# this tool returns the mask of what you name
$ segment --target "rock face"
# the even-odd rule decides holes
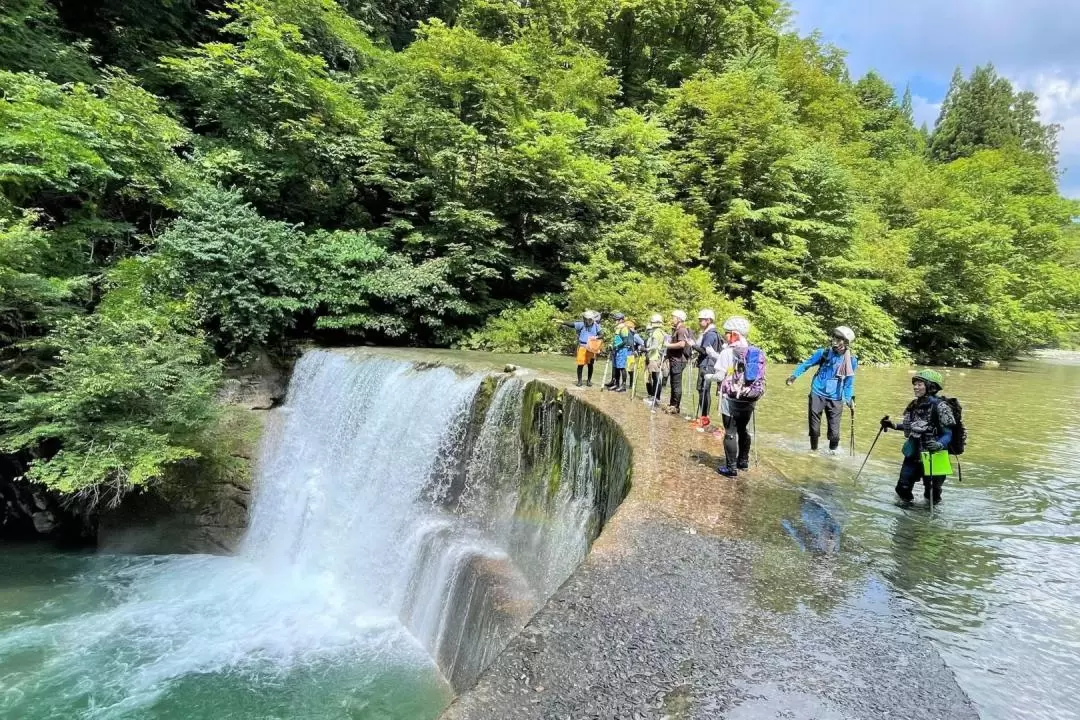
[[[92,543],[95,530],[95,518],[84,512],[76,505],[65,505],[59,496],[38,485],[26,482],[22,478],[25,468],[20,458],[12,456],[0,456],[0,540],[15,541],[47,538],[66,544],[83,544]]]
[[[101,515],[98,525],[98,548],[105,552],[149,554],[193,553],[230,554],[235,551],[247,527],[251,487],[250,475],[241,469],[224,477],[214,477],[182,493],[164,494],[157,492],[146,492],[129,495],[118,508]]]
[[[99,549],[106,552],[150,554],[188,553],[231,554],[235,551],[247,528],[252,486],[261,438],[270,410],[282,402],[286,391],[287,373],[264,357],[225,381],[220,396],[223,406],[222,416],[215,434],[219,441],[208,455],[190,466],[181,467],[174,481],[164,486],[128,495],[118,508],[103,513],[98,520],[97,542]]]

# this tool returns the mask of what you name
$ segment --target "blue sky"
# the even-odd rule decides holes
[[[990,62],[1017,86],[1039,94],[1042,119],[1063,126],[1059,137],[1062,192],[1071,197],[1080,198],[1080,0],[790,0],[796,14],[794,22],[802,33],[818,28],[826,39],[846,51],[853,76],[857,78],[872,68],[900,89],[911,86],[917,120],[932,127],[954,69],[959,65],[967,75],[976,65]]]

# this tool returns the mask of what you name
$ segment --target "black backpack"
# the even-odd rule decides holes
[[[955,423],[952,429],[952,438],[947,448],[948,452],[953,455],[957,456],[961,455],[965,452],[967,440],[967,431],[962,419],[962,407],[958,399],[954,397],[941,398],[941,400],[949,405],[953,415]]]

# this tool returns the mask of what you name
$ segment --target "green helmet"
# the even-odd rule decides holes
[[[912,381],[921,380],[928,385],[935,385],[939,390],[943,388],[943,376],[937,371],[930,369],[922,369],[913,376]]]

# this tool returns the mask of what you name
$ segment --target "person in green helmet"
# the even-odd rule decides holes
[[[924,497],[934,505],[940,503],[943,484],[952,471],[948,450],[956,422],[950,405],[938,396],[943,387],[943,377],[939,372],[929,369],[924,369],[915,374],[912,380],[914,398],[905,409],[902,422],[896,423],[886,416],[880,421],[883,431],[894,430],[903,430],[906,440],[902,450],[904,457],[895,491],[902,501],[906,503],[913,501],[913,486],[921,479],[924,486]]]

